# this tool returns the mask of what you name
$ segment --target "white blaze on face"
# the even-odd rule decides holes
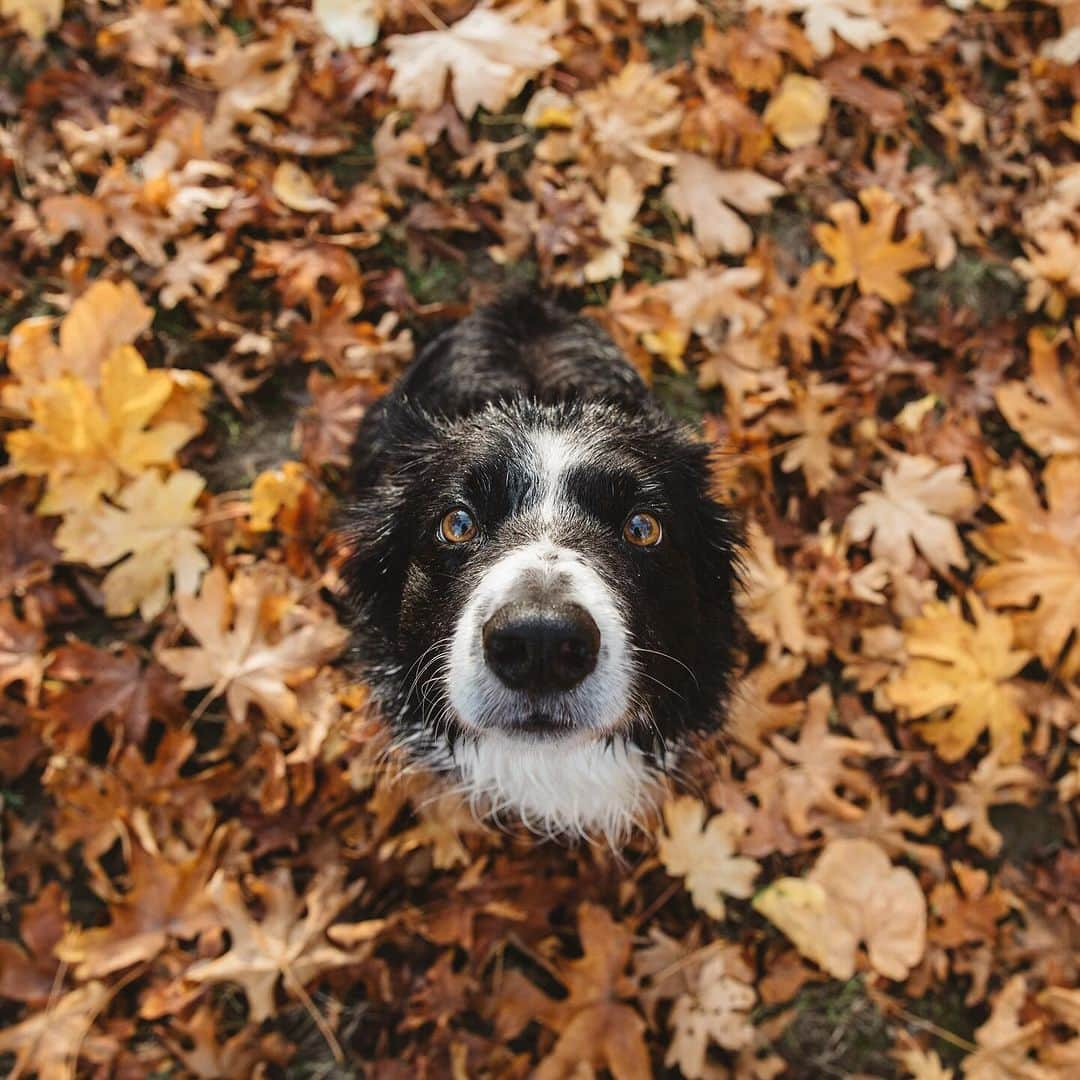
[[[446,673],[447,697],[460,727],[477,735],[455,749],[454,761],[469,794],[485,797],[494,809],[516,809],[527,823],[532,819],[543,829],[598,827],[610,833],[609,824],[636,811],[648,786],[648,767],[639,751],[616,740],[614,746],[605,746],[605,737],[622,726],[631,709],[632,659],[627,623],[614,592],[582,554],[550,540],[552,527],[575,512],[563,484],[568,470],[589,460],[589,446],[552,428],[531,432],[525,460],[534,475],[539,494],[536,514],[537,536],[492,564],[476,585],[454,628]],[[590,614],[601,635],[596,667],[576,688],[550,696],[550,713],[566,734],[543,740],[511,734],[502,725],[525,720],[538,704],[504,685],[484,662],[483,625],[525,585],[556,602],[578,604]]]

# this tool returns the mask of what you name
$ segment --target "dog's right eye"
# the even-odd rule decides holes
[[[478,528],[474,519],[468,510],[462,507],[455,507],[444,516],[439,527],[439,536],[443,541],[453,544],[463,543],[473,539],[478,534]]]

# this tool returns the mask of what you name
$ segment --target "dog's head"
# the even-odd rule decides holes
[[[437,417],[402,400],[387,407],[369,480],[352,511],[348,580],[357,613],[358,654],[376,698],[401,743],[434,767],[455,773],[466,792],[545,831],[620,832],[647,799],[653,777],[691,731],[714,727],[734,660],[736,625],[733,603],[737,534],[728,512],[709,496],[708,449],[655,407],[514,400],[456,418]]]

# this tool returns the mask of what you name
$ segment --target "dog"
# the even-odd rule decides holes
[[[408,759],[452,779],[481,815],[518,818],[540,834],[622,839],[641,818],[694,735],[720,725],[742,638],[735,602],[742,539],[735,515],[710,495],[709,447],[666,414],[634,368],[598,324],[520,288],[479,309],[431,341],[361,423],[355,446],[343,573],[357,661],[376,705]]]

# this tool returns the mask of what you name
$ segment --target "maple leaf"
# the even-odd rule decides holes
[[[622,1000],[632,995],[633,982],[623,974],[631,954],[632,932],[616,922],[606,910],[587,901],[578,908],[579,933],[584,956],[570,963],[563,976],[569,994],[563,1001],[551,1001],[516,971],[504,981],[500,994],[499,1032],[511,1036],[535,1018],[560,1034],[554,1048],[533,1073],[534,1080],[560,1080],[585,1066],[607,1068],[617,1080],[635,1080],[652,1075],[643,1036],[645,1025],[638,1012]]]
[[[56,947],[56,955],[66,963],[72,964],[79,979],[98,978],[134,964],[152,959],[173,939],[193,938],[217,924],[216,913],[208,898],[206,890],[219,856],[224,833],[219,832],[204,849],[173,859],[145,850],[140,843],[132,845],[129,857],[127,891],[110,904],[110,921],[108,925],[86,929],[71,927]]]
[[[706,808],[700,801],[690,796],[683,796],[668,801],[662,808],[666,830],[659,838],[658,856],[670,875],[683,877],[694,905],[715,919],[723,919],[725,915],[724,895],[745,898],[751,895],[754,881],[760,869],[754,860],[736,855],[737,842],[745,830],[745,823],[732,813],[715,815],[705,826]]]
[[[190,237],[177,240],[175,255],[165,263],[154,279],[154,284],[160,288],[159,300],[164,308],[171,309],[182,301],[192,299],[200,295],[210,298],[218,296],[227,285],[233,272],[241,266],[241,260],[232,256],[222,255],[228,238],[219,232],[207,238]]]
[[[711,161],[698,155],[679,153],[676,157],[672,181],[664,191],[664,198],[680,216],[690,221],[703,253],[708,256],[720,253],[741,254],[749,250],[753,237],[750,227],[733,211],[731,206],[747,214],[763,214],[770,211],[772,200],[784,194],[784,186],[751,170],[719,170]]]
[[[1042,476],[1047,505],[1042,504],[1027,471],[1018,465],[993,477],[995,492],[989,504],[1003,519],[1003,523],[992,525],[973,537],[974,544],[996,564],[981,570],[974,583],[991,606],[1027,609],[1014,616],[1019,638],[1034,650],[1048,670],[1059,670],[1066,679],[1080,673],[1080,633],[1067,649],[1070,636],[1080,630],[1080,458],[1050,460]]]
[[[39,608],[31,601],[25,605],[25,620],[19,619],[10,600],[0,601],[0,690],[15,683],[23,683],[25,701],[31,705],[36,704],[48,658],[41,653],[46,641]]]
[[[316,469],[326,465],[347,467],[351,459],[350,453],[359,424],[366,410],[379,396],[382,387],[372,380],[358,377],[335,378],[313,370],[308,376],[307,387],[312,403],[299,414],[293,434],[293,440],[307,465]]]
[[[13,468],[21,474],[47,477],[47,491],[37,511],[45,515],[89,508],[100,495],[114,494],[123,476],[136,477],[149,466],[170,464],[179,448],[199,431],[181,420],[155,419],[172,395],[175,383],[167,372],[148,370],[140,354],[130,346],[123,346],[110,353],[102,364],[100,389],[95,392],[87,384],[67,374],[51,380],[35,394],[30,404],[32,427],[11,432],[6,438]]]
[[[609,246],[585,265],[583,273],[586,281],[600,281],[623,276],[624,260],[629,252],[629,239],[643,196],[626,168],[615,164],[608,173],[606,198],[598,216],[598,231]]]
[[[306,680],[341,649],[348,634],[334,622],[290,603],[277,619],[267,611],[275,606],[274,583],[266,575],[238,574],[231,583],[220,566],[206,575],[199,596],[180,595],[175,603],[182,623],[199,643],[197,647],[165,648],[158,657],[166,668],[181,676],[184,690],[210,688],[210,697],[225,694],[230,713],[235,722],[244,723],[249,705],[257,704],[273,723],[294,724],[299,703],[291,687]]]
[[[19,502],[0,502],[0,600],[16,595],[21,596],[34,587],[50,579],[53,566],[61,556],[51,540],[53,529],[37,515],[27,512]]]
[[[1035,329],[1028,336],[1031,370],[1028,383],[1009,382],[997,389],[995,399],[1007,422],[1020,433],[1026,442],[1042,455],[1080,455],[1080,378],[1076,374],[1074,357],[1071,363],[1058,361],[1058,348],[1070,340],[1064,332],[1049,340]]]
[[[807,76],[791,73],[786,75],[763,113],[763,119],[782,144],[789,149],[812,145],[819,141],[829,112],[830,92],[820,80]]]
[[[801,590],[785,567],[777,561],[773,544],[756,521],[750,521],[747,530],[748,550],[745,557],[743,614],[752,632],[769,646],[770,659],[776,660],[783,649],[798,655],[819,653],[825,643],[823,639],[808,632]]]
[[[177,1019],[171,1031],[181,1039],[163,1035],[162,1040],[174,1055],[199,1080],[215,1080],[226,1077],[257,1077],[268,1062],[283,1067],[293,1055],[295,1049],[277,1032],[262,1033],[260,1025],[250,1024],[223,1040],[219,1040],[213,1006],[203,1005],[194,1010],[189,1019]]]
[[[103,583],[106,613],[125,616],[138,609],[143,619],[151,620],[163,611],[169,599],[169,579],[174,578],[177,594],[192,594],[209,563],[199,546],[199,535],[193,527],[200,516],[195,503],[206,484],[200,474],[182,469],[163,479],[156,470],[147,470],[114,496],[115,506],[100,500],[90,509],[69,514],[56,533],[56,542],[66,560],[103,568],[122,560],[107,573]]]
[[[754,971],[741,959],[736,948],[728,947],[718,955],[705,962],[699,970],[693,990],[682,995],[675,1001],[669,1020],[673,1033],[665,1058],[665,1066],[677,1065],[682,1075],[690,1080],[697,1080],[712,1075],[705,1063],[710,1041],[728,1050],[738,1050],[750,1045],[754,1037],[754,1029],[748,1014],[758,999],[752,985]]]
[[[886,854],[869,840],[831,840],[806,878],[784,878],[772,883],[755,897],[753,907],[776,924],[805,956],[839,979],[849,979],[855,974],[858,945],[865,942],[871,967],[888,978],[902,980],[920,960],[926,947],[926,901],[915,877],[907,868],[892,866]]]
[[[834,48],[833,34],[862,51],[887,39],[889,33],[877,18],[874,0],[751,0],[751,6],[770,12],[801,12],[806,35],[818,57],[829,57]]]
[[[891,303],[902,303],[911,297],[912,287],[902,276],[906,272],[929,264],[930,259],[923,249],[921,234],[913,233],[898,243],[892,240],[901,205],[892,195],[877,186],[859,192],[859,201],[867,213],[867,223],[861,222],[858,204],[852,201],[835,202],[827,211],[833,225],[819,224],[814,226],[814,235],[821,247],[833,261],[832,265],[817,264],[817,275],[823,284],[834,288],[856,282],[861,293],[880,296]]]
[[[747,786],[759,796],[763,806],[770,802],[770,792],[796,835],[805,836],[819,824],[815,811],[823,811],[832,818],[844,821],[857,821],[863,814],[862,809],[839,793],[838,788],[865,797],[874,789],[864,770],[847,765],[846,757],[870,753],[873,747],[866,741],[830,733],[828,727],[829,716],[834,704],[828,686],[822,686],[809,695],[807,714],[796,743],[778,734],[772,737],[769,750],[763,753],[761,763],[747,775]]]
[[[945,574],[949,566],[968,567],[968,562],[953,520],[965,518],[976,507],[975,495],[965,478],[963,465],[939,466],[935,460],[921,455],[898,455],[895,467],[885,469],[881,492],[863,492],[857,506],[848,517],[846,527],[852,542],[862,543],[873,535],[870,546],[875,560],[882,560],[899,570],[908,571],[914,563],[916,546],[932,567]]]
[[[978,1049],[964,1058],[962,1065],[966,1080],[1059,1080],[1060,1074],[1037,1064],[1028,1056],[1038,1045],[1044,1025],[1040,1019],[1021,1026],[1019,1015],[1027,996],[1026,980],[1023,975],[1016,975],[1009,980],[994,1002],[990,1018],[974,1032]]]
[[[835,407],[843,396],[843,388],[833,383],[824,382],[814,372],[806,384],[796,383],[792,385],[794,409],[792,414],[769,414],[767,421],[770,427],[782,434],[795,437],[788,446],[781,461],[781,469],[787,474],[801,468],[811,495],[816,495],[828,488],[837,474],[832,462],[850,460],[850,453],[833,445],[830,438],[834,431],[846,421],[844,413]]]
[[[885,687],[889,700],[912,717],[926,717],[946,709],[948,714],[920,724],[918,730],[946,761],[957,761],[973,747],[983,731],[989,729],[991,745],[1004,765],[1018,760],[1029,722],[1019,704],[1019,689],[1008,682],[1030,660],[1030,653],[1013,649],[1013,628],[1009,619],[986,610],[974,594],[967,598],[975,623],[965,621],[957,598],[928,604],[921,615],[905,622],[906,648],[911,658],[902,672]]]
[[[253,917],[239,883],[217,870],[205,891],[230,936],[230,949],[218,958],[197,961],[185,971],[184,978],[203,983],[236,982],[244,989],[253,1022],[261,1022],[275,1013],[274,992],[280,978],[291,995],[303,997],[303,987],[329,970],[356,962],[357,956],[330,944],[325,933],[337,914],[355,899],[365,884],[359,880],[343,888],[345,874],[342,866],[323,867],[318,871],[302,898],[295,895],[288,867],[277,867],[263,878],[249,877],[245,884],[264,912],[261,918]]]
[[[156,663],[145,664],[138,651],[128,644],[106,651],[76,640],[57,648],[49,671],[50,677],[70,685],[50,699],[45,730],[51,743],[71,753],[84,751],[94,725],[111,716],[119,720],[131,742],[141,743],[147,733],[151,718],[173,722],[184,715],[182,694],[173,678]]]
[[[4,386],[0,394],[3,404],[23,415],[29,415],[33,396],[59,376],[71,375],[95,389],[100,383],[102,364],[109,355],[122,346],[132,344],[150,325],[154,312],[142,302],[135,286],[127,281],[118,284],[105,280],[96,280],[73,302],[69,311],[59,323],[58,342],[53,339],[58,320],[50,317],[37,317],[24,320],[13,327],[8,344],[7,364],[16,382]]]
[[[403,108],[436,109],[443,101],[445,83],[452,75],[452,96],[458,111],[468,120],[480,106],[497,113],[518,93],[529,79],[558,60],[558,52],[548,44],[549,31],[543,27],[514,21],[501,12],[476,7],[467,16],[446,29],[389,37],[389,65],[395,70],[389,89]]]
[[[48,1005],[19,1023],[0,1031],[0,1053],[15,1053],[14,1076],[33,1071],[40,1080],[69,1080],[76,1075],[76,1065],[81,1053],[88,1049],[87,1036],[98,1015],[109,1001],[113,991],[100,981],[92,981],[76,988],[50,1001]]]

